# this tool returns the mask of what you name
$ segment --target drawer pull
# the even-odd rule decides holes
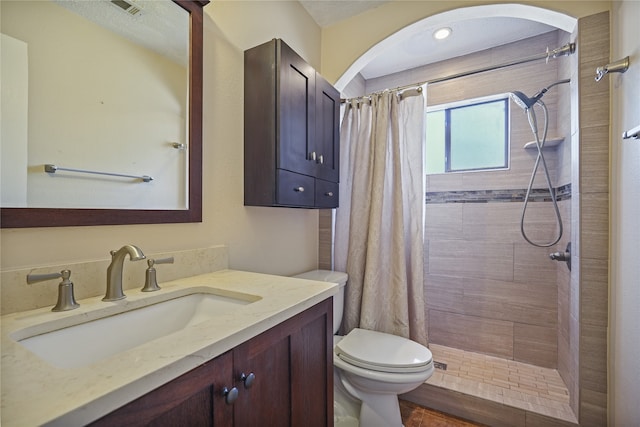
[[[303,192],[305,191],[304,187],[301,186],[299,187],[294,188],[294,191],[297,192]]]
[[[242,374],[241,372],[240,380],[244,383],[244,387],[247,389],[251,388],[252,385],[255,379],[255,375],[252,371],[247,375],[243,372]]]
[[[225,401],[226,403],[231,405],[232,404],[237,400],[238,396],[238,389],[235,387],[229,389],[225,386],[222,391],[222,392],[225,397]]]
[[[327,192],[326,191],[325,196],[332,197],[333,197],[334,193],[330,191],[331,192]]]

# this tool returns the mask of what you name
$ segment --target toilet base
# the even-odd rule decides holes
[[[340,383],[343,386],[347,393],[359,399],[361,403],[359,417],[360,427],[403,427],[397,394],[391,393],[375,393],[357,389],[342,377]]]
[[[361,408],[361,402],[349,394],[343,387],[339,377],[334,368],[334,427],[359,427],[359,420]]]
[[[360,415],[360,427],[403,427],[397,396],[393,395],[379,395],[377,396],[369,396],[366,403],[362,403]]]
[[[340,407],[334,404],[334,427],[359,427],[360,425],[358,418],[354,416],[346,415],[340,415]]]

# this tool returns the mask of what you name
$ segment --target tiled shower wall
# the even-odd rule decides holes
[[[579,265],[575,265],[578,241],[577,235],[579,231],[578,215],[570,216],[572,205],[576,210],[579,202],[578,191],[579,187],[577,171],[577,167],[574,175],[576,182],[571,186],[575,196],[570,200],[561,202],[562,210],[567,212],[567,226],[571,227],[558,245],[562,248],[571,240],[573,260],[571,273],[567,268],[558,268],[558,363],[557,368],[569,391],[570,405],[574,413],[577,414],[577,380],[578,356],[579,352],[576,344],[578,335],[573,328],[576,324],[571,322],[571,317],[578,318],[572,311],[576,307],[571,304],[579,295],[579,287],[571,284],[579,284]],[[563,163],[564,169],[562,174],[567,180],[571,181],[573,165],[572,152],[577,159],[579,151],[577,141],[579,137],[578,128],[578,76],[579,52],[559,64],[560,72],[564,75],[569,76],[573,82],[570,96],[560,99],[560,110],[568,115],[560,120],[566,135],[570,135],[564,150],[559,153],[565,161]],[[577,41],[577,27],[573,34],[567,36],[567,41]]]
[[[577,364],[574,369],[575,402],[571,402],[578,411],[581,426],[603,426],[607,424],[607,348],[608,302],[609,228],[609,138],[610,134],[609,109],[610,103],[609,84],[615,80],[595,82],[595,68],[609,63],[610,35],[609,12],[584,17],[578,21],[578,65],[579,93],[578,122],[574,131],[575,147],[580,147],[573,159],[574,182],[579,182],[575,192],[573,212],[579,212],[574,228],[577,232],[574,238],[580,242],[576,254],[576,266],[579,270],[579,278],[572,277],[571,287],[570,330],[572,363]]]

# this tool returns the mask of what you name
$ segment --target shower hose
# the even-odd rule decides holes
[[[531,175],[524,202],[521,216],[520,227],[523,238],[532,245],[538,247],[551,247],[558,243],[562,236],[563,232],[563,227],[560,213],[554,189],[552,185],[543,151],[544,145],[547,137],[548,125],[548,111],[546,105],[540,99],[535,103],[540,106],[544,113],[544,122],[542,138],[539,137],[538,126],[536,116],[534,109],[535,105],[526,110],[528,120],[534,135],[538,154]],[[526,213],[530,196],[540,163],[542,163],[543,170],[545,175],[549,193],[552,199],[557,225],[558,233],[553,241],[546,243],[540,243],[532,241],[526,234],[524,225]]]

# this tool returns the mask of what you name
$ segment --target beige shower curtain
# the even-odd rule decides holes
[[[424,90],[417,88],[402,92],[388,91],[371,96],[370,100],[352,101],[346,104],[341,129],[341,203],[336,215],[335,246],[335,268],[348,273],[349,279],[346,291],[343,334],[357,327],[384,332],[406,337],[423,344],[427,343],[423,288],[423,224],[425,196],[424,190],[423,153],[426,120]]]

